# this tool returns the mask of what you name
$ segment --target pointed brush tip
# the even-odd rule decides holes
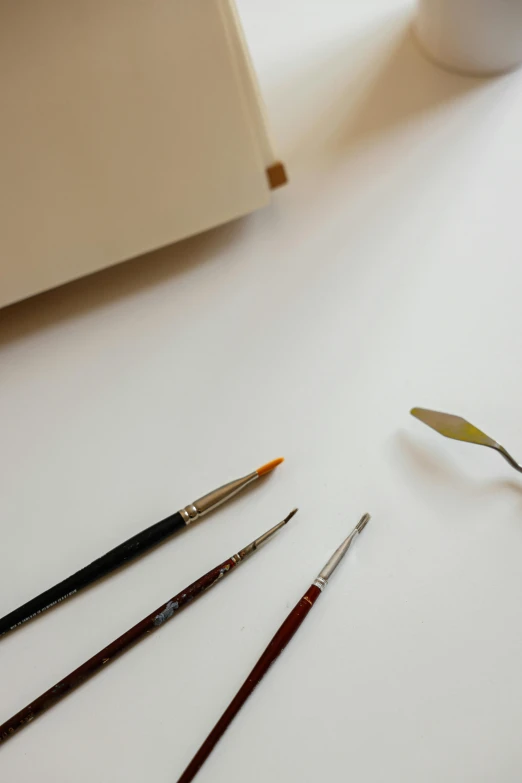
[[[258,476],[262,476],[270,472],[283,462],[285,458],[281,457],[270,461],[256,470]]]
[[[283,522],[286,523],[288,523],[293,516],[297,513],[298,509],[299,508],[295,508],[284,518]]]

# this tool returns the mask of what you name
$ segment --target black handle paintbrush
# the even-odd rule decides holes
[[[5,634],[59,603],[145,553],[184,527],[228,500],[262,476],[270,472],[284,460],[280,458],[265,465],[246,476],[226,484],[192,503],[179,511],[138,533],[77,572],[48,589],[0,619],[0,636]]]

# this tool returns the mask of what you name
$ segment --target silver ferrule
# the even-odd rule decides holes
[[[327,585],[327,581],[323,578],[322,577],[318,577],[314,580],[313,585],[317,587],[321,590],[321,593]]]
[[[322,591],[328,582],[329,579],[339,564],[346,554],[356,536],[363,530],[370,518],[370,514],[365,514],[347,537],[334,553],[325,565],[313,583],[316,586]]]
[[[262,545],[267,541],[282,527],[286,524],[287,520],[285,519],[257,538],[245,547],[239,551],[235,557],[239,558],[241,562],[251,555]]]
[[[244,477],[228,483],[205,495],[179,511],[184,520],[187,525],[227,501],[259,478],[259,474],[256,471]]]

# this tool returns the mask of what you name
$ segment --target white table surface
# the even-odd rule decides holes
[[[278,144],[292,180],[268,209],[235,223],[10,308],[1,313],[0,615],[133,534],[218,485],[282,453],[287,462],[263,484],[133,565],[7,637],[0,644],[0,721],[6,718],[199,575],[299,506],[299,516],[266,549],[191,608],[8,742],[0,751],[1,783],[174,782],[291,608],[337,545],[366,509],[374,516],[293,642],[242,711],[197,778],[203,781],[282,781],[352,780],[371,783],[518,782],[522,774],[522,479],[494,452],[443,439],[408,416],[410,406],[421,405],[464,415],[522,458],[521,345],[522,73],[484,82],[445,73],[424,60],[407,32],[412,6],[400,0],[240,0],[239,6]]]

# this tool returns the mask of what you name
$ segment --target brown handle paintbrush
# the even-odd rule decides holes
[[[293,517],[298,509],[294,509],[285,519],[225,561],[214,568],[187,587],[130,629],[48,690],[30,704],[0,726],[0,744],[52,706],[92,676],[103,669],[118,656],[125,652],[132,646],[160,627],[187,604],[222,580],[234,568],[257,550],[264,542],[268,540]]]
[[[282,624],[241,687],[196,754],[176,783],[190,783],[193,779],[247,699],[295,634],[326,585],[330,577],[348,550],[353,540],[362,530],[370,519],[369,514],[365,514],[354,529],[335,552],[313,583]]]

